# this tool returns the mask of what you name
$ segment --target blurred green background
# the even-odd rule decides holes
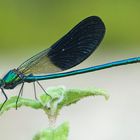
[[[49,47],[66,33],[81,20],[89,16],[94,15],[100,16],[105,23],[107,31],[104,40],[94,54],[92,59],[84,61],[84,64],[93,65],[99,64],[107,62],[131,57],[140,56],[140,41],[139,37],[140,31],[140,0],[0,0],[0,77],[2,77],[8,70],[17,66],[33,55]],[[106,89],[112,97],[106,102],[101,97],[88,99],[82,101],[76,105],[69,108],[70,109],[63,110],[58,122],[59,124],[65,120],[70,121],[71,130],[70,131],[70,140],[126,140],[139,140],[140,138],[139,132],[140,128],[140,108],[139,110],[140,103],[139,72],[140,64],[132,64],[134,65],[129,65],[81,75],[70,77],[45,81],[41,83],[45,89],[50,86],[64,85],[68,88],[81,87],[79,88],[96,87]],[[35,133],[48,126],[48,121],[41,111],[37,111],[27,108],[22,108],[17,111],[12,110],[0,117],[0,139],[7,140],[11,139],[18,140],[30,140]],[[33,88],[32,84],[25,85],[24,93],[24,97],[31,97],[33,100]],[[19,91],[20,86],[12,90],[6,90],[7,95],[10,96],[16,95]],[[0,93],[0,103],[4,100],[3,96]],[[85,67],[82,62],[80,66]]]
[[[139,26],[140,24],[140,0],[116,0],[118,1],[110,0],[68,0],[58,0],[60,1],[52,0],[1,0],[0,3],[0,56],[1,58],[0,62],[9,58],[14,59],[16,52],[16,56],[25,57],[25,55],[29,57],[37,52],[47,48],[61,37],[80,21],[85,18],[92,15],[97,15],[101,17],[105,23],[107,30],[105,38],[103,44],[104,45],[103,50],[113,50],[113,49],[125,51],[127,50],[130,51],[135,50],[129,46],[137,47],[140,42],[139,36],[140,30]]]

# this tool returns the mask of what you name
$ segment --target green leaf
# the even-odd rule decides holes
[[[41,95],[39,100],[35,100],[27,99],[21,97],[18,102],[17,107],[20,107],[25,106],[30,107],[34,109],[41,109],[45,111],[47,115],[49,120],[49,124],[50,128],[47,129],[42,131],[35,136],[34,139],[35,140],[67,140],[69,128],[67,123],[62,124],[62,125],[57,128],[54,128],[57,116],[58,116],[59,112],[64,106],[68,106],[75,103],[84,98],[90,96],[104,96],[107,100],[109,97],[105,91],[100,89],[95,88],[83,89],[66,89],[65,87],[61,86],[57,87],[51,87],[47,89],[47,94],[49,95],[43,94]],[[8,100],[3,107],[0,113],[0,114],[4,113],[4,112],[16,107],[17,96],[15,96],[8,99]]]
[[[17,106],[18,108],[22,106],[25,106],[30,107],[34,109],[38,109],[42,108],[42,106],[40,102],[35,100],[22,98],[19,98],[19,100]],[[12,97],[9,99],[8,100],[3,107],[0,113],[0,115],[4,113],[4,112],[9,110],[13,108],[17,108],[16,107],[17,96],[13,96],[15,97]],[[0,106],[2,105],[1,103]]]
[[[72,104],[77,102],[82,99],[89,96],[97,96],[101,95],[99,96],[104,96],[106,100],[109,98],[109,97],[105,91],[100,89],[92,88],[90,89],[69,89],[65,91],[64,97],[62,101],[59,105],[59,108],[62,108],[64,106],[68,106]]]
[[[34,140],[67,140],[68,139],[69,127],[68,123],[66,122],[64,123],[58,127],[56,128],[49,128],[45,130],[43,130],[36,135],[35,136],[33,139]]]
[[[43,94],[40,96],[40,100],[36,100],[26,99],[21,97],[20,99],[19,97],[18,105],[17,105],[18,107],[25,106],[30,107],[34,109],[43,109],[47,114],[49,118],[56,118],[61,108],[65,106],[68,106],[86,97],[91,96],[104,96],[106,100],[109,97],[105,91],[100,89],[95,88],[83,89],[67,89],[63,86],[59,86],[57,87],[51,87],[47,89],[47,94],[49,95]],[[6,111],[7,111],[12,108],[16,108],[16,104],[17,96],[15,96],[8,99],[8,100],[2,109],[0,113],[2,114],[3,113]]]
[[[54,102],[58,100],[65,94],[65,90],[66,90],[64,86],[60,86],[56,87],[50,87],[47,89],[47,93],[51,96],[46,96],[46,94],[42,94],[40,97],[40,100],[43,105],[46,105],[50,100],[50,102]]]

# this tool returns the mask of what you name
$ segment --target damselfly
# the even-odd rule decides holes
[[[117,61],[112,62],[95,66],[85,68],[66,72],[60,72],[69,69],[79,64],[92,54],[103,39],[105,32],[105,26],[103,22],[99,17],[95,16],[91,16],[83,20],[78,24],[70,31],[54,44],[48,49],[45,50],[37,54],[29,59],[23,63],[16,69],[11,70],[1,79],[0,80],[0,87],[5,99],[1,107],[1,109],[6,102],[8,98],[4,90],[5,89],[14,89],[17,85],[21,84],[21,87],[18,96],[16,104],[17,105],[18,100],[23,91],[24,84],[25,82],[30,83],[32,82],[34,85],[34,90],[35,88],[35,82],[39,84],[39,85],[44,91],[47,94],[46,92],[39,82],[41,80],[45,80],[64,77],[90,72],[104,69],[117,66],[123,65],[140,62],[140,57],[131,58],[123,60]]]

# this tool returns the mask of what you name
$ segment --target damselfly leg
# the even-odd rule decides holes
[[[36,100],[38,100],[37,95],[35,82],[33,82],[34,92],[34,96]]]
[[[40,81],[36,81],[37,83],[40,87],[45,93],[46,95],[52,98],[46,91],[43,87],[39,82]]]
[[[18,102],[20,97],[23,93],[24,82],[23,82],[20,89],[16,102],[16,111],[18,107]]]
[[[8,99],[8,98],[6,94],[2,88],[1,89],[3,96],[4,94],[5,100],[1,106],[0,109],[0,112],[7,101]]]

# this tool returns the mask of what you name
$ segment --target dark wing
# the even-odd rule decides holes
[[[99,17],[95,16],[91,16],[83,20],[64,36],[48,49],[45,50],[39,53],[26,61],[22,64],[20,65],[18,69],[22,72],[28,74],[32,73],[33,74],[45,74],[58,72],[69,69],[77,65],[83,61],[88,57],[89,57],[91,53],[95,50],[102,40],[104,36],[105,32],[105,26],[101,19]]]

